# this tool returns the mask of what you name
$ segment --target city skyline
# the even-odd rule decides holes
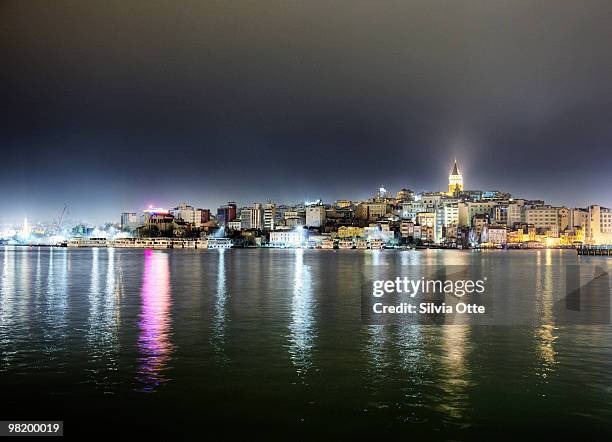
[[[236,199],[229,197],[211,205],[201,204],[197,201],[179,197],[173,200],[168,198],[164,201],[150,200],[138,207],[107,209],[109,216],[101,219],[93,220],[73,215],[73,213],[86,213],[92,210],[92,206],[79,207],[76,211],[66,203],[66,211],[65,215],[73,221],[84,222],[94,225],[117,221],[118,213],[127,212],[134,212],[141,213],[152,207],[163,208],[168,210],[184,202],[194,206],[209,209],[213,213],[217,208],[222,206],[229,201],[236,201]],[[255,203],[273,202],[279,204],[293,205],[313,201],[320,200],[325,204],[332,204],[336,201],[343,200],[349,200],[355,202],[366,201],[374,197],[376,192],[370,189],[370,194],[359,198],[351,198],[346,195],[331,199],[320,198],[315,195],[304,198],[295,198],[287,200],[277,200],[270,198],[254,199],[236,202],[238,207],[248,207]],[[469,185],[469,180],[465,190],[484,191],[497,191],[510,193],[515,199],[542,200],[545,204],[560,207],[584,208],[594,204],[609,207],[605,204],[596,201],[575,205],[567,204],[562,202],[550,201],[542,197],[538,197],[536,191],[533,196],[517,195],[505,189],[493,188],[480,189]],[[23,223],[24,217],[35,223],[48,222],[56,220],[63,210],[63,204],[55,213],[51,213],[47,218],[33,216],[26,214],[20,218],[16,216],[14,220],[3,219],[0,224],[19,225]],[[396,189],[390,188],[383,183],[381,183],[393,197],[400,189],[408,189],[413,191],[417,194],[428,193],[444,193],[448,190],[443,186],[439,189],[426,189],[418,190],[414,187],[403,186]],[[466,175],[461,162],[454,158],[448,174],[453,174],[458,163],[462,177]],[[34,209],[29,213],[35,213]],[[381,188],[376,186],[376,190]]]
[[[103,221],[122,210],[141,208],[151,203],[172,205],[184,200],[213,208],[226,201],[364,198],[382,183],[390,189],[445,190],[448,158],[460,158],[470,188],[505,190],[514,194],[569,206],[612,205],[612,130],[608,122],[612,109],[612,66],[608,46],[612,33],[608,20],[612,4],[593,1],[513,2],[493,8],[489,2],[371,2],[287,4],[218,4],[185,1],[183,9],[162,1],[153,5],[113,1],[85,6],[66,2],[27,4],[8,1],[1,5],[0,53],[5,61],[0,88],[3,99],[1,140],[2,158],[0,222],[30,218],[53,218],[67,202],[74,217]]]
[[[417,196],[428,194],[446,195],[451,196],[456,192],[469,192],[473,191],[480,192],[498,192],[511,194],[513,199],[524,200],[543,201],[545,205],[554,207],[585,208],[592,205],[603,206],[597,202],[581,205],[556,204],[543,198],[515,195],[504,189],[477,189],[468,186],[464,188],[463,173],[463,168],[459,166],[459,161],[455,158],[449,171],[447,190],[430,190],[414,191],[414,189],[406,186],[398,189],[389,189],[383,185],[362,198],[350,198],[342,197],[329,200],[318,198],[295,199],[287,201],[274,200],[269,198],[261,200],[253,199],[249,201],[235,203],[235,199],[229,198],[215,205],[207,206],[184,198],[167,204],[158,204],[158,201],[150,202],[138,208],[121,209],[119,213],[145,213],[153,209],[160,211],[169,211],[173,209],[178,209],[181,204],[186,204],[191,207],[209,210],[214,217],[217,208],[225,207],[228,200],[239,208],[250,207],[254,204],[271,203],[290,206],[318,204],[333,205],[337,202],[346,200],[356,204],[373,200],[383,191],[387,192],[389,198],[393,198],[404,190],[409,190]],[[91,225],[101,225],[107,223],[116,223],[117,212],[113,213],[110,218],[98,221],[93,221],[86,219],[77,219],[70,217],[71,211],[66,203],[57,217],[52,217],[48,219],[28,219],[28,215],[12,222],[3,222],[4,225],[20,225],[24,223],[36,224],[45,223],[55,223],[58,218]]]

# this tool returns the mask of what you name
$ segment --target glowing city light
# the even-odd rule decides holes
[[[171,301],[170,280],[168,254],[151,250],[144,250],[144,271],[141,295],[142,299],[142,307],[139,324],[140,334],[138,341],[138,346],[140,354],[139,363],[139,369],[140,381],[144,384],[143,391],[152,391],[166,380],[164,372],[172,351],[172,345],[170,341],[171,325],[170,311]]]

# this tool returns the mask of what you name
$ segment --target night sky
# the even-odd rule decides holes
[[[580,206],[596,203],[612,207],[612,2],[583,0],[477,1],[398,0],[306,1],[0,1],[0,222],[56,217],[66,202],[73,218],[93,222],[118,221],[121,210],[139,211],[148,204],[171,206],[183,200],[213,209],[230,199],[242,206],[267,199],[290,202],[321,197],[328,201],[369,197],[383,184],[394,193],[402,186],[416,191],[445,189],[453,158],[458,158],[467,188],[505,191],[559,205]]]

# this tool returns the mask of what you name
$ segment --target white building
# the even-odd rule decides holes
[[[303,229],[296,229],[292,230],[279,230],[270,232],[270,238],[269,242],[270,246],[277,247],[300,247],[304,245],[305,241],[305,234]]]
[[[550,236],[555,237],[559,237],[559,208],[548,206],[540,207],[529,208],[525,210],[525,223],[534,225],[538,229],[542,229],[548,231]]]
[[[250,208],[243,208],[240,213],[240,215],[241,229],[246,230],[250,229],[251,227],[251,213],[252,209]]]
[[[320,227],[324,226],[326,218],[326,212],[324,207],[320,205],[315,206],[310,206],[305,208],[306,216],[306,226],[311,227]]]
[[[408,221],[404,220],[400,222],[400,233],[403,238],[413,237],[414,235],[414,222],[412,221]]]
[[[483,242],[487,242],[496,245],[503,245],[507,244],[507,231],[506,227],[502,226],[484,226],[483,229],[482,236]]]
[[[448,203],[437,207],[435,214],[435,242],[438,243],[442,242],[443,238],[443,232],[445,228],[453,227],[457,227],[459,222],[459,210],[457,204]]]
[[[127,231],[132,231],[136,229],[139,225],[139,218],[137,213],[133,212],[123,212],[121,215],[121,229]]]
[[[254,203],[253,207],[242,208],[240,216],[241,220],[241,229],[263,229],[264,223],[264,211],[260,203]]]
[[[183,202],[179,204],[179,206],[174,208],[169,211],[174,217],[176,219],[180,219],[188,223],[195,224],[196,220],[196,212],[194,208],[186,203],[187,202]]]
[[[431,211],[431,208],[421,201],[412,201],[414,202],[404,203],[400,205],[400,217],[405,220],[409,220],[415,222],[416,222],[416,217],[418,213],[423,212]]]
[[[573,227],[586,227],[589,219],[589,209],[581,209],[575,208],[577,209],[572,209],[572,214],[571,218]]]
[[[507,213],[507,226],[512,227],[514,224],[523,222],[525,221],[524,216],[524,211],[523,206],[521,202],[515,202],[508,204]]]
[[[587,244],[596,245],[612,244],[612,210],[598,205],[589,206],[589,213],[585,230],[585,241]]]
[[[379,240],[383,241],[383,243],[391,242],[394,238],[394,232],[390,230],[381,228],[382,226],[375,225],[375,226],[364,227],[364,236],[368,241]]]
[[[252,229],[263,229],[264,211],[260,203],[254,203],[251,212],[251,219],[250,221]]]
[[[276,206],[273,202],[269,202],[265,204],[263,215],[263,226],[264,230],[268,230],[269,231],[274,230],[276,221]]]
[[[457,204],[448,204],[443,206],[443,210],[442,212],[443,216],[443,220],[442,225],[445,227],[458,226],[459,222],[459,210]]]
[[[240,220],[232,220],[234,221],[229,221],[227,224],[228,229],[233,230],[241,230],[242,224]]]

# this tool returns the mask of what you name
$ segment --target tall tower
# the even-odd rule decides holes
[[[459,171],[456,159],[455,158],[454,166],[450,175],[449,176],[448,195],[455,195],[463,190],[463,178]]]

